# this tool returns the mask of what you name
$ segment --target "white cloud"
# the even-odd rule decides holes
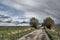
[[[21,19],[17,19],[21,17],[12,17],[12,21],[16,21],[20,22],[24,21]]]
[[[37,14],[33,12],[26,12],[25,15],[25,17],[30,18],[32,17],[39,18],[38,14]]]
[[[59,9],[60,11],[59,7],[60,9],[59,1],[57,0],[4,0],[0,3],[4,3],[3,4],[11,7],[16,9],[17,10],[23,10],[24,12],[24,16],[29,18],[32,17],[36,17],[40,19],[41,19],[40,22],[42,20],[48,16],[52,16],[51,17],[55,19],[53,20],[55,20],[59,18],[60,17],[59,14],[60,16],[59,12],[60,13]],[[17,18],[16,20],[18,20]],[[15,19],[14,18],[14,20],[15,20]],[[58,21],[59,20],[57,20],[57,21]]]
[[[34,6],[35,4],[34,0],[14,0],[16,3],[23,4],[31,6]]]
[[[7,12],[8,13],[9,12],[5,11],[0,11],[0,15],[3,15],[8,16]]]
[[[47,0],[5,0],[3,1],[2,2],[2,3],[9,6],[14,8],[18,10],[25,10],[23,11],[27,10],[28,11],[27,9],[32,10],[32,6],[34,8],[39,8],[40,9],[43,4],[44,7],[44,3],[45,4]]]
[[[18,26],[16,24],[10,23],[0,23],[0,26]]]

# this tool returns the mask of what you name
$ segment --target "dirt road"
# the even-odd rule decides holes
[[[44,29],[38,29],[26,35],[19,39],[17,40],[50,40]]]

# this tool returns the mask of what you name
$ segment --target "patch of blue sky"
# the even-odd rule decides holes
[[[8,6],[4,5],[5,4],[0,4],[0,12],[2,11],[3,12],[7,12],[5,13],[1,13],[0,14],[7,15],[12,17],[16,17],[16,16],[20,17],[24,17],[24,11],[22,10],[17,10]]]

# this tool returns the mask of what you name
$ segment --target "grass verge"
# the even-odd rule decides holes
[[[60,40],[60,38],[57,33],[52,31],[48,29],[46,29],[46,31],[48,35],[51,39],[52,40]]]
[[[0,27],[0,40],[16,40],[25,35],[35,30],[34,28],[30,27]],[[20,30],[20,31],[19,32],[19,30]]]

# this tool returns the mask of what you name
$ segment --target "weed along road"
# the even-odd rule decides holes
[[[50,40],[50,39],[46,33],[44,29],[38,29],[24,36],[17,40]]]

